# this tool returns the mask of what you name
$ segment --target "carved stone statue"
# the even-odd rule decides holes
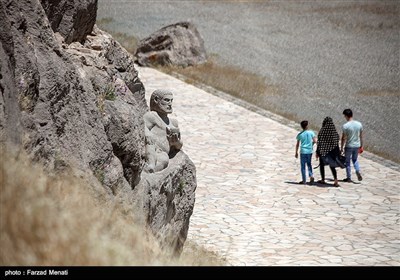
[[[177,120],[168,117],[168,114],[172,113],[172,107],[173,95],[171,91],[162,89],[160,90],[155,90],[152,94],[150,100],[150,112],[147,112],[144,116],[145,125],[146,147],[147,168],[144,169],[151,173],[160,171],[164,169],[168,166],[169,159],[173,157],[181,148],[183,144],[181,138]]]

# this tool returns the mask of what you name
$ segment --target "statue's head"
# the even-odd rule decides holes
[[[171,91],[164,89],[158,89],[153,92],[150,99],[150,110],[166,114],[169,114],[173,112],[172,108],[173,94]]]

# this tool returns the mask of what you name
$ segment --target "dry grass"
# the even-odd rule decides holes
[[[234,96],[254,104],[259,104],[261,99],[262,101],[265,96],[279,93],[278,92],[278,88],[274,86],[267,86],[264,77],[241,69],[237,67],[223,65],[216,63],[214,59],[210,58],[206,63],[199,65],[185,68],[172,66],[159,67],[158,69],[168,74],[174,73],[178,73],[186,77],[185,83],[193,83],[199,82],[211,86],[216,89],[230,94]]]
[[[200,266],[211,266],[209,265],[218,266],[225,266],[228,264],[226,259],[222,257],[218,254],[216,252],[210,251],[196,244],[192,240],[187,240],[183,251],[181,257],[180,255],[181,262],[187,263],[187,261],[190,265],[194,264]]]
[[[21,154],[14,155],[6,154],[4,148],[1,152],[0,175],[1,206],[0,235],[0,265],[24,265],[28,266],[53,265],[129,265],[223,265],[224,261],[215,254],[190,244],[191,251],[190,255],[184,253],[180,259],[173,259],[166,252],[162,251],[153,237],[136,224],[132,215],[124,215],[121,203],[118,199],[94,193],[92,188],[78,179],[66,175],[52,176],[45,174],[40,166],[32,165],[25,155]]]
[[[113,22],[115,20],[111,17],[106,17],[104,18],[98,19],[96,20],[96,24],[101,28],[107,27],[105,26]]]
[[[112,35],[114,39],[122,45],[126,50],[132,54],[135,54],[137,47],[138,42],[136,38],[133,36],[128,35],[124,33],[118,32],[114,32],[104,29],[102,30],[104,30]]]

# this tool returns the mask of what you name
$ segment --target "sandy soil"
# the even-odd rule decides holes
[[[400,72],[399,68],[400,50],[400,1],[266,1],[262,2],[218,1],[112,1],[99,0],[98,18],[113,17],[109,29],[133,35],[141,39],[163,26],[180,21],[188,20],[196,24],[205,41],[206,48],[210,54],[216,54],[221,63],[235,65],[265,77],[267,83],[276,86],[280,89],[279,94],[266,94],[261,102],[297,119],[307,119],[319,127],[326,115],[333,117],[338,128],[345,122],[341,112],[346,108],[352,108],[355,114],[355,118],[364,124],[367,145],[378,153],[389,155],[393,159],[400,161],[399,133],[400,97]]]

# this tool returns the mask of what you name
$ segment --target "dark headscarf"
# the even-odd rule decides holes
[[[317,154],[318,152],[321,157],[322,157],[326,155],[331,151],[337,147],[338,147],[339,143],[339,135],[336,130],[335,126],[331,117],[326,117],[323,121],[322,126],[318,134]]]

